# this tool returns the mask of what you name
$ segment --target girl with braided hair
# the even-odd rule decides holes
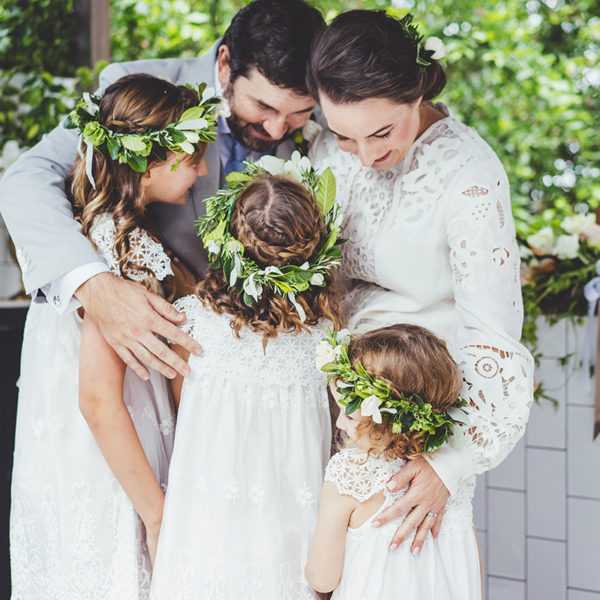
[[[188,317],[181,329],[203,343],[203,355],[189,357],[192,375],[174,380],[175,399],[180,399],[174,450],[150,598],[260,598],[264,600],[314,597],[302,573],[316,519],[317,502],[330,449],[331,426],[324,378],[314,370],[314,348],[329,326],[338,323],[338,303],[331,268],[338,264],[336,209],[316,202],[316,174],[303,158],[298,173],[293,162],[266,156],[229,180],[230,188],[207,200],[207,215],[200,228],[213,267],[194,294],[178,300],[174,305]],[[182,348],[175,348],[183,358],[189,358]]]
[[[28,314],[22,354],[10,516],[12,595],[20,600],[127,599],[141,600],[148,597],[152,559],[157,541],[174,433],[174,414],[167,379],[153,370],[148,381],[141,381],[115,354],[83,311],[58,314],[48,303],[33,303]],[[86,96],[65,122],[81,132],[82,157],[73,165],[65,185],[82,230],[97,247],[99,257],[113,274],[172,297],[184,273],[180,264],[171,260],[155,231],[148,211],[152,203],[185,204],[190,186],[207,171],[204,155],[207,141],[214,137],[213,99],[189,88],[146,75],[131,75],[114,82],[100,98]]]

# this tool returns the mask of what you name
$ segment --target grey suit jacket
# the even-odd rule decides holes
[[[0,181],[0,211],[16,246],[27,292],[32,293],[57,278],[78,267],[94,261],[101,260],[75,220],[64,190],[64,180],[77,155],[78,138],[76,133],[60,125],[28,151],[8,170]],[[207,262],[205,250],[195,232],[194,221],[204,213],[203,198],[216,192],[224,180],[218,142],[209,144],[206,158],[210,174],[199,178],[192,188],[190,201],[183,207],[157,203],[151,206],[151,213],[166,244],[199,276],[205,269]],[[182,59],[156,59],[110,64],[100,75],[100,91],[123,75],[142,72],[165,78],[176,84],[205,82],[214,87],[214,66],[218,41],[208,51],[198,58]],[[289,158],[293,150],[293,143],[289,140],[279,145],[276,152],[278,156]]]

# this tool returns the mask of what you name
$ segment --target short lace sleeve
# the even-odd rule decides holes
[[[161,244],[155,240],[144,230],[137,228],[129,235],[130,249],[130,260],[141,267],[146,268],[153,272],[158,281],[162,281],[167,275],[173,275],[170,259]],[[90,237],[104,260],[113,274],[123,276],[120,270],[115,250],[115,236],[116,230],[113,218],[110,214],[105,213],[96,217],[90,233]],[[127,268],[124,273],[129,278],[136,281],[144,281],[146,276],[143,272]]]
[[[388,461],[361,453],[351,448],[346,448],[333,456],[327,465],[324,480],[333,483],[340,494],[351,496],[361,502],[365,501],[376,493],[387,490],[386,483],[404,464],[403,460]]]
[[[198,341],[199,339],[197,324],[198,322],[198,312],[204,307],[197,296],[193,295],[188,295],[177,300],[172,304],[177,310],[186,314],[186,321],[179,327],[182,331]]]

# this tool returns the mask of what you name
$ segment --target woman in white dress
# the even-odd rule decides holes
[[[410,545],[404,543],[394,553],[387,550],[396,527],[393,522],[377,529],[371,525],[378,515],[406,492],[406,488],[391,493],[385,485],[407,461],[432,451],[448,440],[453,443],[457,420],[465,415],[460,409],[461,374],[443,342],[427,329],[415,325],[397,324],[373,330],[354,338],[341,332],[331,334],[320,344],[319,365],[328,375],[331,391],[339,406],[337,426],[347,434],[348,445],[332,457],[326,470],[317,528],[306,570],[307,577],[314,588],[322,592],[334,590],[334,600],[392,600],[398,598],[405,600],[477,600],[482,596],[477,541],[471,521],[469,501],[446,509],[443,535],[425,544],[418,556],[411,554]]]
[[[424,40],[412,25],[410,15],[399,21],[381,11],[351,11],[337,17],[315,42],[307,75],[310,90],[318,100],[330,127],[313,144],[311,155],[316,165],[330,165],[339,183],[338,197],[345,216],[342,273],[349,285],[343,308],[351,330],[360,332],[395,323],[410,323],[425,326],[446,340],[465,380],[461,394],[467,401],[470,421],[463,449],[457,450],[446,445],[431,456],[410,461],[394,479],[396,490],[411,482],[410,491],[377,518],[380,524],[411,511],[390,543],[392,549],[417,531],[410,548],[418,552],[430,531],[439,534],[445,502],[471,503],[476,475],[496,466],[507,456],[524,432],[533,395],[533,362],[528,351],[519,342],[523,317],[519,277],[519,257],[511,211],[508,179],[497,156],[475,131],[452,118],[444,105],[430,102],[445,86],[445,74],[438,61],[440,40]]]
[[[141,600],[149,596],[151,566],[150,557],[158,536],[174,430],[174,412],[166,378],[150,369],[150,380],[142,381],[122,363],[97,332],[89,319],[75,311],[60,315],[49,304],[33,303],[28,314],[23,345],[12,488],[10,527],[12,597],[16,600],[88,600]],[[87,96],[70,115],[71,124],[81,131],[91,163],[82,158],[75,163],[66,184],[82,228],[114,275],[140,282],[156,291],[173,287],[177,265],[170,260],[144,214],[149,202],[186,203],[189,188],[199,175],[208,172],[203,157],[207,139],[213,135],[214,121],[182,129],[196,132],[189,156],[178,143],[188,139],[183,133],[172,133],[175,123],[183,121],[188,108],[203,113],[198,92],[145,75],[123,77],[108,88],[100,100]]]
[[[338,221],[332,195],[317,206],[317,178],[306,159],[294,162],[264,156],[258,163],[246,166],[246,172],[229,175],[230,188],[207,200],[207,215],[201,227],[213,269],[193,294],[174,303],[188,318],[182,329],[203,344],[203,355],[188,357],[192,375],[175,380],[175,397],[181,396],[164,514],[150,596],[157,600],[283,600],[315,597],[304,577],[304,567],[316,521],[323,471],[329,458],[331,429],[325,378],[314,366],[314,349],[333,322],[338,322],[337,298],[330,269],[339,264]],[[332,179],[328,172],[324,184]]]

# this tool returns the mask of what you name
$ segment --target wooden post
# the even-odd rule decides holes
[[[93,67],[98,61],[103,60],[110,61],[111,56],[110,47],[110,0],[89,0],[89,9],[90,53],[90,66]]]

